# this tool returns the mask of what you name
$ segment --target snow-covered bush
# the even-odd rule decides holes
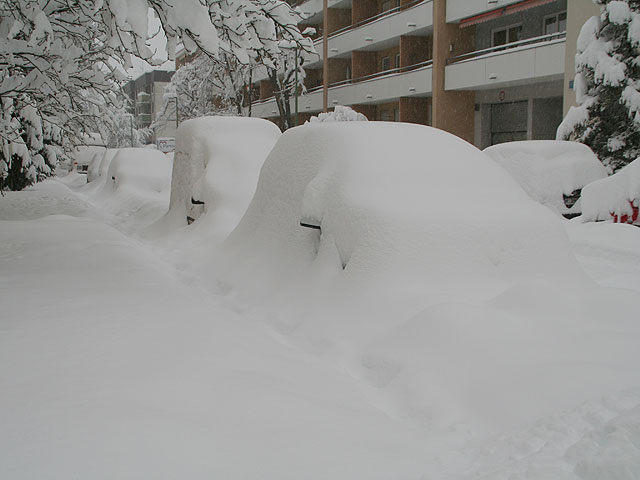
[[[170,216],[178,218],[181,224],[198,220],[202,214],[206,214],[206,224],[216,232],[212,234],[221,240],[236,226],[250,202],[256,187],[258,176],[264,161],[281,134],[277,126],[264,119],[240,117],[203,117],[183,122],[177,131],[171,188],[171,199]]]
[[[586,221],[610,220],[614,218],[623,223],[635,223],[640,224],[638,217],[638,209],[640,205],[640,157],[629,164],[610,177],[599,180],[588,185],[583,189],[582,198],[582,218]]]
[[[313,116],[304,124],[322,122],[333,122],[356,121],[368,121],[365,115],[355,111],[347,106],[337,105],[333,112],[321,113],[317,116]]]
[[[538,140],[540,141],[527,141],[509,142],[489,147],[483,151],[509,172],[532,198],[542,204],[563,215],[575,215],[580,213],[579,193],[582,188],[591,182],[607,176],[605,168],[591,150],[586,145],[575,142]]]
[[[616,171],[640,155],[640,67],[637,61],[640,56],[640,4],[635,0],[593,0],[602,7],[601,17],[593,17],[584,24],[578,38],[577,46],[575,88],[578,107],[572,107],[557,130],[557,139],[574,139],[589,146],[610,171]]]

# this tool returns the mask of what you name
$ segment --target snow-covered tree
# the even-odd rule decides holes
[[[616,171],[640,156],[640,0],[594,0],[602,9],[600,17],[593,17],[585,23],[580,33],[577,46],[575,87],[578,106],[572,107],[558,129],[557,139],[573,139],[588,145],[611,171]]]
[[[100,133],[105,143],[108,148],[138,147],[142,147],[152,135],[151,130],[147,128],[143,129],[137,129],[134,118],[132,114],[127,112],[126,107],[116,107],[106,108],[106,114],[99,128]]]
[[[23,124],[19,113],[27,106],[32,106],[41,120],[39,126],[49,123],[60,129],[64,149],[80,143],[87,133],[97,129],[96,124],[104,114],[104,109],[116,101],[114,93],[125,79],[122,72],[131,66],[131,56],[137,56],[155,65],[154,53],[147,43],[150,36],[147,13],[151,8],[158,17],[168,40],[169,57],[173,59],[176,43],[181,42],[190,53],[200,50],[216,59],[222,51],[244,66],[257,61],[273,67],[280,52],[279,42],[284,38],[308,50],[313,50],[311,41],[303,37],[296,27],[301,17],[281,0],[146,0],[4,0],[0,5],[0,100],[3,110],[0,120],[0,178],[6,178],[17,157],[24,164],[20,171],[27,174],[35,152],[25,142],[25,133],[31,127]]]
[[[240,64],[237,59],[225,53],[221,53],[219,59],[203,54],[199,54],[191,61],[178,69],[165,89],[163,106],[154,126],[158,126],[162,122],[166,123],[170,117],[175,116],[176,102],[177,96],[178,116],[180,121],[210,115],[243,115],[243,107],[249,92],[248,88],[252,66]]]

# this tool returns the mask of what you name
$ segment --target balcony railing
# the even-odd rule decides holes
[[[548,43],[566,38],[566,32],[556,33],[535,37],[497,46],[471,52],[460,55],[447,59],[446,63],[447,65],[465,61],[500,52],[500,53],[517,48],[537,45],[543,43]]]
[[[355,23],[342,28],[330,33],[328,38],[335,36],[350,30],[373,22],[379,19],[410,8],[424,2],[428,2],[433,0],[414,0],[409,3],[387,10],[376,15]]]
[[[362,82],[383,77],[409,72],[432,65],[433,61],[432,60],[429,60],[408,66],[391,69],[352,79],[348,79],[336,82],[329,85],[329,88]],[[324,86],[321,85],[307,89],[306,93],[307,95],[322,90]],[[258,105],[266,103],[273,100],[273,96],[253,102],[254,105]]]

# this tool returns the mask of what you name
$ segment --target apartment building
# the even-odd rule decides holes
[[[156,70],[144,73],[134,80],[129,81],[125,86],[125,93],[131,98],[133,113],[137,129],[147,128],[155,121],[159,119],[164,100],[164,90],[167,84],[169,83],[174,72],[159,70]],[[160,126],[156,128],[153,137],[148,140],[152,143],[156,143],[158,138],[171,138],[175,137],[176,130],[175,119],[175,111],[171,110]]]
[[[556,129],[566,111],[576,101],[572,89],[576,37],[585,20],[600,11],[590,0],[329,0],[325,12],[322,0],[306,0],[298,6],[308,17],[300,28],[314,27],[318,33],[314,42],[318,55],[305,56],[307,94],[298,98],[299,122],[336,105],[347,105],[364,114],[371,120],[398,121],[432,125],[456,134],[481,148],[510,140],[554,138]],[[264,74],[259,80],[260,99],[253,104],[253,115],[277,120],[277,109],[269,81]],[[323,39],[327,39],[327,62],[324,61]]]

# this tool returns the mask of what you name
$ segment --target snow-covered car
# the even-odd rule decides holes
[[[580,197],[582,188],[589,183],[607,176],[606,169],[587,145],[575,142],[546,140],[534,140],[503,143],[486,148],[484,152],[510,173],[533,199],[567,218],[571,218],[580,215],[581,211]]]
[[[94,160],[101,157],[107,149],[103,146],[97,145],[89,145],[85,146],[78,146],[71,154],[72,161],[71,166],[71,171],[83,174],[87,174],[89,167]]]
[[[611,220],[618,223],[627,223],[640,226],[640,217],[639,213],[640,201],[640,157],[611,176],[589,184],[583,190],[583,221],[596,221]]]
[[[171,215],[175,215],[188,223],[192,223],[197,220],[206,212],[221,237],[226,235],[235,227],[245,211],[255,190],[259,173],[264,161],[281,134],[280,130],[272,122],[257,118],[213,116],[187,120],[180,125],[177,133],[171,187]]]
[[[231,277],[241,276],[262,292],[267,292],[274,272],[300,272],[305,278],[305,267],[317,257],[319,262],[336,262],[329,268],[345,269],[349,280],[362,275],[368,285],[372,277],[396,284],[423,285],[426,291],[442,290],[455,291],[474,279],[516,272],[526,277],[544,275],[559,276],[571,257],[562,226],[553,213],[531,199],[507,172],[479,150],[456,136],[426,126],[385,122],[330,122],[309,124],[287,130],[280,138],[265,161],[253,199],[245,215],[225,243],[230,252],[225,257]],[[486,288],[489,284],[484,280],[479,288]]]

